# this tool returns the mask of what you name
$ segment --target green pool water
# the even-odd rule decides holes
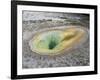
[[[33,47],[40,49],[43,49],[52,50],[56,49],[57,45],[58,46],[62,39],[60,35],[62,32],[60,31],[50,31],[52,32],[48,32],[43,34],[37,37],[39,37],[39,41],[38,39],[37,42],[35,42],[37,41],[33,42]]]

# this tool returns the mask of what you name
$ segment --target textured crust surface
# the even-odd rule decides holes
[[[90,54],[89,34],[89,15],[79,14],[69,13],[49,12],[27,11],[23,11],[22,31],[22,62],[22,67],[23,69],[38,68],[46,68],[57,67],[61,67],[78,66],[89,66],[90,62]],[[29,42],[37,32],[37,31],[42,32],[52,29],[61,29],[66,26],[66,28],[71,27],[80,27],[87,32],[85,33],[89,35],[85,35],[86,38],[82,39],[80,44],[75,44],[78,46],[74,46],[68,50],[64,50],[64,53],[62,50],[62,53],[57,53],[60,55],[53,55],[55,56],[47,55],[41,55],[34,52],[30,49]]]

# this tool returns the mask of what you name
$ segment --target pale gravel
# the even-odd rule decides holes
[[[40,68],[57,67],[61,67],[78,66],[88,66],[90,62],[89,59],[89,53],[90,55],[89,48],[89,37],[86,42],[80,46],[69,51],[64,53],[62,55],[51,57],[53,56],[40,55],[34,52],[32,52],[29,46],[29,42],[32,37],[33,37],[33,33],[38,30],[39,30],[51,27],[61,26],[72,25],[72,24],[75,25],[85,26],[85,29],[86,27],[89,32],[89,20],[88,16],[84,15],[75,14],[55,13],[51,13],[37,12],[23,11],[23,24],[22,28],[23,30],[22,47],[22,67],[25,68]]]

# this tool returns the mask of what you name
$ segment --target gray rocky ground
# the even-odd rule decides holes
[[[56,56],[52,56],[40,55],[34,52],[32,52],[29,46],[29,42],[30,40],[33,36],[34,32],[35,32],[42,29],[54,27],[64,26],[73,25],[78,26],[76,25],[80,26],[84,26],[89,32],[89,15],[83,14],[77,14],[63,13],[59,13],[45,12],[41,12],[27,11],[23,11],[23,15],[22,28],[23,35],[22,42],[22,67],[25,68],[40,68],[57,67],[61,67],[78,66],[88,66],[89,64],[89,37],[84,44],[82,44],[78,47],[67,52],[65,52],[61,55]]]

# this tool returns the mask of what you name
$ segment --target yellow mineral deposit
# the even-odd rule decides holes
[[[67,52],[68,50],[78,45],[78,44],[82,44],[82,41],[83,43],[86,39],[88,34],[87,29],[86,29],[82,27],[72,26],[66,27],[67,26],[63,27],[59,27],[47,29],[41,31],[37,31],[33,37],[29,42],[30,49],[34,52],[35,52],[42,55],[52,55],[52,56],[60,54],[64,52],[68,53]]]

